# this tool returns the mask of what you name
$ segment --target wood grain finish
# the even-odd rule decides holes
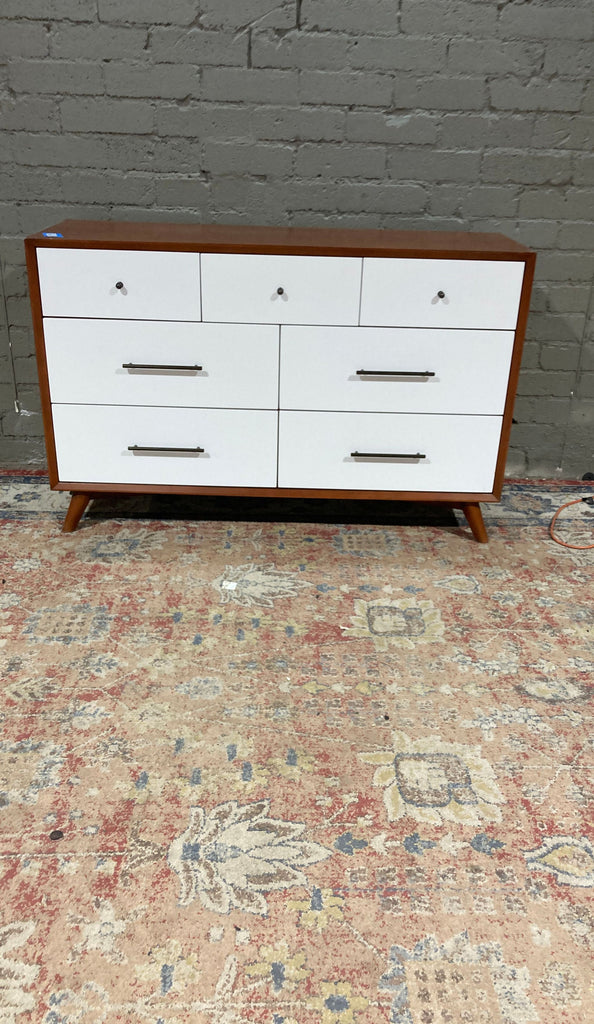
[[[93,495],[110,493],[216,494],[261,497],[274,495],[280,497],[395,500],[440,502],[463,509],[476,540],[484,543],[487,539],[479,503],[499,500],[504,477],[505,465],[535,264],[535,254],[523,245],[500,234],[472,234],[460,232],[401,231],[289,228],[65,220],[26,239],[25,243],[40,382],[50,481],[54,489],[71,491],[73,495],[64,526],[65,531],[73,531]],[[228,487],[97,483],[59,480],[43,330],[43,320],[36,250],[45,247],[62,248],[151,250],[156,251],[253,254],[475,260],[522,262],[525,266],[512,359],[493,485],[488,491],[476,493],[367,490]]]
[[[494,485],[494,491],[499,501],[501,494],[505,471],[505,466],[511,431],[515,398],[521,366],[521,362],[535,268],[536,254],[529,251],[526,256],[523,283],[515,335],[514,347],[508,385]]]
[[[39,381],[42,412],[50,487],[55,488],[58,482],[58,474],[54,433],[44,335],[40,288],[36,251],[36,246],[27,238],[25,245],[30,297]]]
[[[487,544],[488,537],[479,503],[496,501],[494,494],[464,495],[476,501],[460,501],[460,495],[444,493],[440,494],[416,492],[361,491],[313,490],[299,490],[284,488],[207,488],[168,487],[145,485],[128,485],[124,486],[97,484],[91,484],[88,492],[71,492],[71,498],[62,529],[63,533],[74,532],[82,516],[93,498],[122,493],[148,493],[205,496],[212,495],[224,497],[258,497],[300,498],[337,500],[369,500],[429,502],[463,510],[476,541]],[[57,490],[69,490],[69,485],[58,485]]]
[[[488,537],[479,503],[462,503],[461,507],[468,522],[474,537],[480,543],[488,543]]]
[[[46,229],[46,233],[58,234],[63,237],[45,237],[44,231],[32,235],[25,241],[35,246],[95,248],[132,248],[160,250],[271,254],[369,256],[395,256],[420,255],[437,258],[506,259],[524,259],[531,250],[501,234],[363,229],[294,228],[103,221],[66,220]]]
[[[62,528],[62,533],[69,533],[75,531],[80,520],[91,500],[92,495],[87,493],[73,492]]]

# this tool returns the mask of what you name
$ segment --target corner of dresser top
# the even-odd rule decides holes
[[[80,234],[72,230],[72,225],[80,225],[84,222],[77,221],[70,219],[66,219],[57,223],[46,227],[36,232],[27,235],[24,240],[25,247],[35,248],[41,246],[46,246],[58,245],[76,240],[80,240]],[[91,224],[97,223],[93,221],[88,223]],[[67,238],[70,234],[71,238]]]

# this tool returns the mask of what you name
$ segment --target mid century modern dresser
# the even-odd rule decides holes
[[[210,225],[65,221],[25,240],[51,487],[73,493],[63,529],[73,531],[92,496],[105,492],[165,492],[440,501],[463,509],[476,540],[487,541],[479,503],[500,499],[535,260],[534,252],[499,234],[230,227]]]

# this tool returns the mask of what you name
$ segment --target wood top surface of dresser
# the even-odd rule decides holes
[[[65,220],[27,238],[25,243],[34,246],[108,248],[167,249],[185,251],[274,253],[346,255],[356,252],[360,257],[370,255],[443,257],[514,260],[533,257],[534,253],[523,245],[499,233],[483,233],[372,229],[312,228],[235,225],[69,220]]]

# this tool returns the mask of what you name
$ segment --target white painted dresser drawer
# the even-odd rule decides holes
[[[389,326],[440,327],[515,330],[524,271],[524,262],[479,260],[364,258],[360,324],[374,326]]]
[[[110,406],[53,405],[52,409],[59,478],[69,482],[84,481],[93,483],[257,487],[274,487],[276,483],[277,412],[211,409],[153,408]]]
[[[286,409],[383,412],[453,413],[502,415],[506,397],[514,334],[504,331],[283,326],[281,332],[280,407]]]
[[[279,428],[279,486],[296,488],[390,490],[429,492],[490,492],[493,485],[502,422],[500,417],[490,416],[419,415],[403,414],[306,412],[281,411]]]
[[[195,253],[175,252],[93,249],[39,248],[37,254],[43,316],[181,320],[201,320],[199,255]]]
[[[277,409],[278,404],[278,328],[266,325],[226,325],[164,321],[127,321],[44,318],[44,330],[51,400],[55,403],[76,403]]]
[[[203,253],[201,259],[203,317],[205,321],[316,324],[357,324],[359,311],[361,259],[353,257],[340,258],[311,256]]]

